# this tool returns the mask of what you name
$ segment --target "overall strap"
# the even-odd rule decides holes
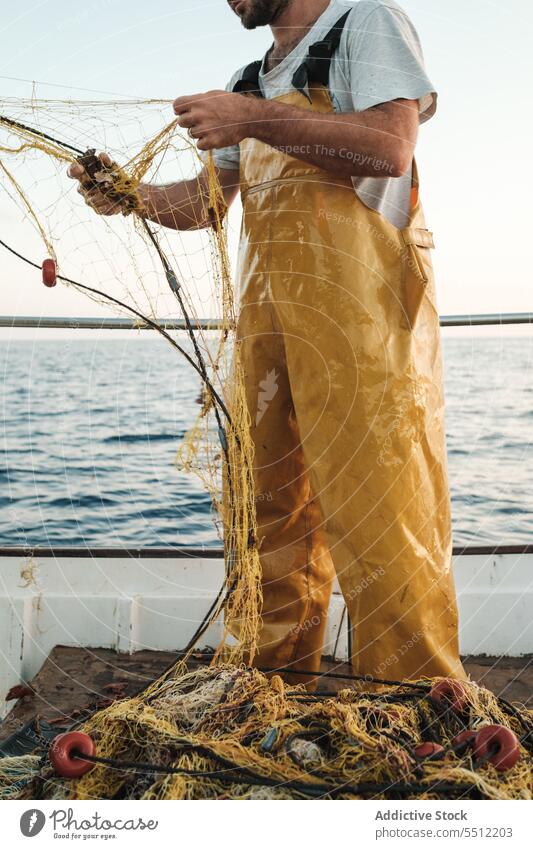
[[[249,64],[243,71],[240,78],[235,84],[232,91],[235,93],[249,93],[262,98],[263,96],[259,83],[259,74],[262,64],[262,60],[258,60]]]
[[[306,89],[309,83],[319,83],[326,87],[328,86],[331,61],[339,46],[346,22],[351,11],[349,9],[336,23],[327,34],[324,39],[311,45],[306,58],[293,75],[292,82],[294,88],[307,96]]]
[[[348,10],[336,23],[322,40],[311,45],[306,58],[293,75],[292,82],[294,88],[307,96],[306,89],[307,85],[312,82],[319,83],[327,87],[329,79],[329,73],[332,58],[339,46],[345,25],[351,10]],[[259,83],[259,75],[263,60],[258,60],[248,65],[243,71],[240,78],[233,87],[233,93],[249,93],[259,97],[263,97]]]

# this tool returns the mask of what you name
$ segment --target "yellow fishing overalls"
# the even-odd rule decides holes
[[[316,671],[320,664],[333,579],[338,577],[353,627],[352,663],[355,674],[397,679],[436,676],[466,677],[459,658],[456,600],[451,563],[452,547],[439,324],[430,250],[433,245],[418,198],[416,166],[414,170],[411,218],[402,231],[358,199],[351,180],[340,178],[249,138],[241,144],[241,186],[243,213],[239,265],[240,307],[238,331],[255,452],[255,483],[264,603],[259,653],[254,662],[264,668],[288,667]],[[280,102],[316,112],[334,111],[326,84],[329,61],[340,40],[339,33],[322,56],[304,69],[310,87],[275,98]],[[260,63],[251,65],[237,90],[246,90],[257,76]]]

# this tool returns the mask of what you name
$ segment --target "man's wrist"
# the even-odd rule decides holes
[[[148,184],[142,183],[138,187],[137,192],[141,205],[140,214],[144,217],[150,218],[155,213],[151,201],[152,187]]]

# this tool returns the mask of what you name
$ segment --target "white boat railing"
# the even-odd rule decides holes
[[[184,546],[148,547],[143,548],[98,546],[59,546],[25,545],[23,546],[0,546],[0,557],[38,557],[47,559],[70,558],[141,559],[177,559],[181,560],[194,559],[220,559],[224,557],[223,547]],[[504,544],[482,545],[466,544],[454,546],[453,551],[454,557],[467,556],[512,556],[533,555],[533,544]]]
[[[154,550],[124,549],[14,549],[0,549],[0,719],[13,703],[2,704],[2,696],[22,681],[31,681],[55,645],[111,649],[126,654],[144,650],[182,652],[217,597],[225,576],[222,553],[198,549],[195,554],[175,548]],[[483,553],[483,549],[456,550],[453,563],[460,615],[460,644],[462,653],[469,656],[516,657],[530,656],[533,649],[533,555],[524,547],[524,551]],[[349,634],[340,587],[335,580],[327,621],[324,653],[342,663],[349,660]],[[224,632],[222,615],[198,641],[197,650],[204,651],[219,644]]]
[[[133,329],[152,330],[153,328],[138,319],[116,318],[49,316],[0,316],[0,327],[6,328],[65,329],[96,330],[129,330]],[[441,316],[440,321],[441,327],[471,327],[520,325],[533,324],[533,312],[517,313],[472,314]],[[222,324],[220,318],[200,318],[192,320],[193,328],[200,330],[216,330],[221,328]],[[159,326],[167,330],[186,330],[186,325],[184,319],[164,318],[154,319]]]

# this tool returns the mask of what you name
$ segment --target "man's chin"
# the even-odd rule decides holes
[[[246,12],[239,16],[240,20],[242,26],[247,30],[252,30],[257,28],[259,24],[257,22],[253,17],[253,13],[248,15]]]
[[[261,27],[271,25],[285,8],[289,5],[290,0],[257,0],[250,0],[250,2],[245,4],[242,13],[237,12],[239,18],[243,27],[248,30],[252,30]],[[236,4],[237,9],[240,4]]]
[[[242,26],[246,29],[251,29],[255,28],[255,24],[250,18],[250,14],[244,11],[240,14],[234,9],[235,13],[239,19]]]

